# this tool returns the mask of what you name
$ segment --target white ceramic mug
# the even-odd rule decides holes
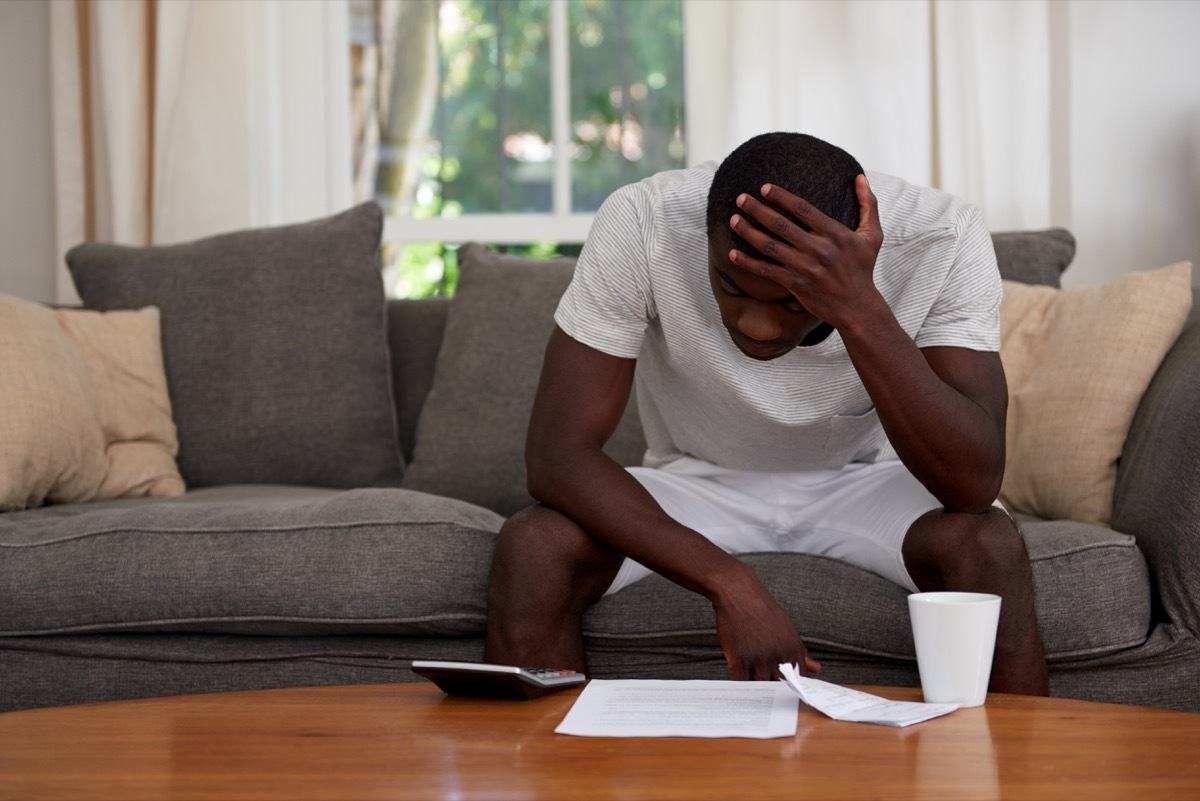
[[[967,708],[984,704],[989,682],[1001,601],[999,595],[962,592],[926,592],[909,595],[908,601],[920,678],[925,701],[931,703],[956,703]]]

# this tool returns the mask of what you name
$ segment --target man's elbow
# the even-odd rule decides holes
[[[533,499],[541,503],[548,504],[552,503],[552,499],[557,485],[556,476],[559,472],[554,465],[554,459],[548,456],[531,452],[527,450],[525,458],[526,464],[526,490]]]
[[[947,511],[980,514],[990,509],[998,497],[1002,485],[1003,473],[1002,469],[998,471],[981,471],[977,475],[954,481],[940,492],[934,492]]]
[[[540,448],[534,441],[528,445],[525,452],[526,472],[526,490],[533,499],[548,506],[558,507],[560,502],[574,492],[574,483],[583,472],[582,468],[587,455],[567,443],[559,440],[551,444],[547,442]]]
[[[561,493],[558,483],[549,478],[536,478],[532,475],[526,478],[526,489],[530,497],[538,503],[552,507],[556,507],[559,505],[556,501]]]

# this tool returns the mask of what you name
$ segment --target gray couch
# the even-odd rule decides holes
[[[0,710],[177,694],[308,685],[412,681],[413,658],[480,659],[492,539],[507,515],[526,503],[521,455],[523,433],[555,302],[570,276],[570,260],[533,264],[469,245],[459,251],[462,273],[455,300],[384,301],[376,263],[381,220],[375,206],[300,226],[232,234],[182,246],[139,249],[93,244],[73,250],[67,260],[86,306],[103,309],[158,305],[163,311],[164,356],[180,442],[179,465],[190,491],[174,499],[122,499],[0,513]],[[1033,562],[1037,608],[1056,696],[1200,710],[1200,329],[1192,324],[1171,350],[1140,405],[1121,460],[1112,530],[1070,521],[1021,520]],[[763,553],[744,557],[794,619],[829,681],[912,686],[918,683],[903,588],[831,558]],[[663,579],[654,576],[598,603],[585,620],[591,672],[595,677],[724,678],[727,674],[706,602]],[[1005,277],[1055,285],[1074,253],[1074,239],[1062,230],[995,235]],[[609,447],[622,463],[636,463],[642,443],[633,407]]]

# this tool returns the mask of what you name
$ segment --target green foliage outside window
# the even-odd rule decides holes
[[[551,141],[550,0],[441,0],[438,5],[439,92],[432,116],[412,210],[413,219],[481,214],[551,213],[553,209],[554,162]],[[570,46],[571,162],[572,211],[590,213],[616,188],[662,170],[684,165],[682,33],[681,0],[567,0]],[[385,260],[396,263],[394,294],[411,297],[452,293],[457,280],[456,246],[439,243],[409,243],[399,252],[385,252]],[[578,253],[578,242],[567,249],[551,242],[496,248],[535,257]]]
[[[452,296],[456,288],[459,274],[457,256],[458,245],[439,242],[423,242],[419,243],[406,243],[399,257],[400,268],[397,272],[396,283],[390,294],[395,297],[416,298],[439,296]],[[563,256],[577,257],[582,249],[582,243],[537,242],[537,243],[505,245],[489,245],[489,250],[538,259],[548,259]],[[384,244],[384,262],[395,261],[397,248],[391,244]]]

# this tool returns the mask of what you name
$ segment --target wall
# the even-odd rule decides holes
[[[1193,261],[1193,281],[1200,287],[1200,48],[1195,47],[1195,35],[1200,29],[1200,3],[1169,0],[1118,2],[1092,0],[1068,3],[1071,96],[1069,131],[1070,152],[1069,217],[1063,221],[1079,239],[1076,260],[1064,277],[1065,286],[1101,283],[1125,272],[1161,266],[1184,259]]]
[[[0,110],[0,219],[0,292],[40,301],[54,300],[57,257],[54,244],[54,225],[49,42],[49,4],[40,0],[18,0],[14,2],[0,2]]]

